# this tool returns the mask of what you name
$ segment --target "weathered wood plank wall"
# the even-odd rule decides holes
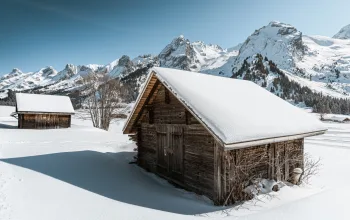
[[[291,178],[291,174],[294,168],[303,168],[303,139],[299,139],[297,140],[289,141],[272,144],[257,146],[249,148],[237,149],[228,151],[224,151],[220,145],[216,143],[215,152],[215,166],[218,166],[215,170],[215,190],[216,194],[215,199],[215,204],[222,204],[226,201],[228,205],[238,201],[248,199],[249,195],[245,194],[242,190],[250,184],[251,184],[253,179],[260,178],[273,179],[281,181],[287,181]]]
[[[156,84],[154,92],[145,105],[139,118],[135,123],[137,128],[138,164],[144,168],[166,178],[188,190],[205,195],[214,201],[218,205],[222,205],[226,200],[227,204],[231,204],[238,200],[248,199],[242,190],[255,178],[269,178],[279,180],[287,180],[295,167],[303,167],[303,139],[297,140],[228,151],[225,150],[193,115],[189,113],[183,105],[172,94],[167,92],[165,87],[161,84]]]
[[[37,129],[59,128],[66,128],[70,127],[71,123],[71,116],[69,115],[44,114],[43,114],[19,114],[18,117],[18,128]]]
[[[186,109],[171,93],[166,92],[166,88],[160,84],[150,102],[140,118],[138,137],[138,164],[149,171],[157,173],[172,180],[187,189],[195,192],[199,194],[203,194],[211,198],[214,196],[214,139],[209,133]],[[171,170],[178,170],[178,172],[172,171],[171,174],[166,170],[168,165],[162,161],[158,161],[159,156],[157,154],[164,154],[164,150],[170,152],[170,156],[175,154],[179,156],[174,159],[169,158],[171,166],[176,166]],[[176,148],[177,152],[171,152],[173,149],[163,149],[163,141],[173,146],[182,144],[183,148]],[[170,140],[167,134],[168,130],[171,136]]]

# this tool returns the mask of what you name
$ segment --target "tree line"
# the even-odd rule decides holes
[[[289,79],[283,71],[279,69],[273,61],[257,53],[253,62],[249,63],[248,58],[244,60],[240,69],[233,73],[232,78],[239,78],[252,81],[267,89],[285,100],[292,100],[296,104],[304,102],[307,107],[313,107],[313,112],[320,113],[349,114],[350,112],[350,100],[343,98],[337,98],[315,92],[308,87],[302,86],[296,82]],[[274,79],[271,86],[267,84],[266,77],[270,74],[278,75]]]

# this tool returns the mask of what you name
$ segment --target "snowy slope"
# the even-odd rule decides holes
[[[350,74],[350,40],[343,40],[320,36],[308,36],[304,35],[293,26],[279,22],[272,22],[267,25],[257,30],[250,36],[247,39],[240,49],[239,54],[235,60],[233,71],[238,71],[242,66],[244,61],[253,62],[256,54],[260,54],[268,59],[273,61],[281,69],[296,76],[301,79],[306,79],[312,82],[318,86],[314,87],[312,83],[301,84],[317,91],[320,87],[327,91],[326,93],[331,95],[334,94],[338,97],[348,97],[350,90],[349,84]]]
[[[350,92],[350,40],[341,40],[320,36],[303,36],[303,41],[308,49],[304,56],[299,60],[295,62],[296,67],[301,74],[296,74],[307,78],[311,77],[311,80],[317,82],[321,82],[325,84],[330,88],[341,94],[345,94],[348,96]],[[295,69],[291,69],[291,72],[295,72]]]
[[[333,38],[340,39],[350,39],[350,24],[346,26],[341,29],[338,33],[333,36]]]

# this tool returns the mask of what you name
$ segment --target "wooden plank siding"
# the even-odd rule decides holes
[[[67,128],[71,126],[71,115],[65,115],[45,114],[38,114],[33,113],[29,114],[18,114],[18,128],[31,129],[39,129],[58,128]]]
[[[215,184],[214,184],[216,195],[214,201],[217,204],[223,204],[226,200],[228,204],[232,204],[236,201],[239,201],[249,199],[249,195],[244,193],[243,189],[253,182],[250,181],[259,178],[274,179],[280,181],[288,181],[291,177],[293,169],[298,167],[303,169],[303,139],[297,139],[297,140],[275,143],[247,148],[238,149],[227,151],[223,150],[219,143],[216,143],[215,148]]]
[[[146,104],[147,106],[143,111],[141,116],[135,124],[140,128],[138,134],[140,136],[138,146],[138,164],[145,169],[158,174],[187,189],[207,196],[211,198],[214,196],[213,186],[214,182],[214,139],[209,133],[186,109],[177,99],[172,93],[168,92],[166,88],[160,84],[157,88],[152,96]],[[167,155],[165,160],[159,155],[164,155],[164,151]],[[181,148],[174,147],[181,145]],[[168,163],[163,161],[168,159]]]
[[[150,97],[142,97],[143,102],[142,107],[138,107],[139,116],[134,116],[133,127],[128,130],[135,130],[138,149],[138,165],[186,189],[208,197],[213,200],[215,204],[222,205],[226,200],[226,206],[240,200],[248,199],[242,189],[248,185],[253,178],[267,178],[279,180],[288,180],[293,169],[297,167],[303,168],[303,139],[232,150],[226,150],[192,114],[179,102],[177,98],[160,83],[153,81],[154,85],[147,93]]]
[[[140,126],[135,126],[135,123],[139,121],[140,115],[141,117],[144,109],[145,109],[144,105],[148,103],[153,96],[153,92],[154,94],[156,92],[157,84],[159,84],[159,80],[153,75],[150,79],[147,85],[146,84],[147,88],[146,89],[140,98],[139,103],[135,109],[134,110],[134,114],[132,114],[127,127],[125,128],[124,133],[126,134],[131,133],[135,133],[137,132],[136,128]]]

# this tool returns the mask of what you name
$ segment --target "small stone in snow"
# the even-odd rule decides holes
[[[280,190],[279,184],[278,186],[277,184],[272,187],[272,191],[276,192]]]

